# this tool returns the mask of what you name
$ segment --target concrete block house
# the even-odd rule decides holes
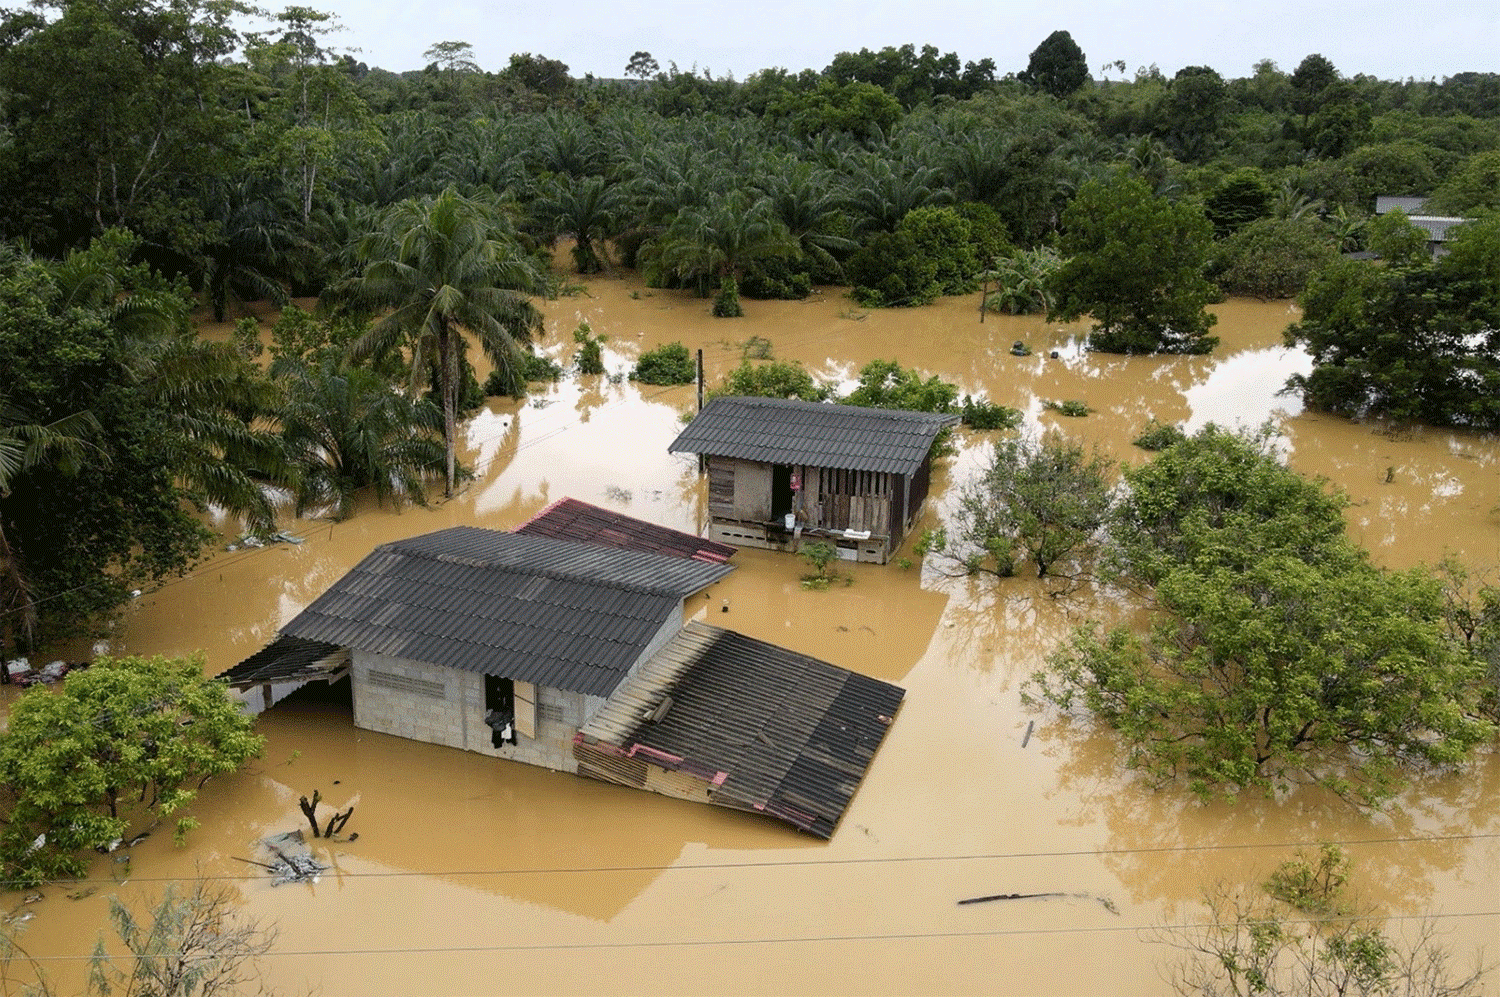
[[[460,526],[379,546],[284,627],[274,642],[221,675],[252,703],[271,704],[277,691],[310,681],[349,678],[354,724],[360,728],[643,788],[673,796],[769,814],[817,835],[830,837],[905,695],[899,688],[714,627],[688,622],[687,601],[730,573],[733,548],[565,498],[512,533]]]
[[[721,397],[709,401],[669,447],[672,452],[699,454],[706,462],[709,489],[710,539],[753,548],[796,551],[803,539],[831,541],[846,559],[887,563],[915,523],[929,489],[932,445],[940,431],[961,421],[959,416],[754,397]]]

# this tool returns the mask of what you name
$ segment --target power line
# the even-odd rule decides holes
[[[554,942],[472,945],[273,950],[265,954],[265,959],[322,956],[427,955],[445,954],[689,948],[856,942],[926,941],[947,939],[1028,936],[1089,935],[1153,932],[1169,933],[1211,929],[1214,922],[1167,924],[1094,925],[1085,927],[1011,928],[964,931],[863,933],[802,936],[796,935],[714,939],[656,939],[609,942]],[[1428,922],[1500,917],[1500,910],[1452,913],[1388,915],[1377,918],[1384,922]],[[1281,919],[1283,925],[1309,925],[1370,920],[1356,916],[1341,917]],[[31,956],[38,963],[88,960],[92,955]],[[142,959],[152,957],[128,954],[122,958]]]
[[[1455,835],[1391,836],[1333,841],[1280,841],[1249,843],[1159,846],[947,855],[796,859],[679,864],[652,864],[608,866],[425,870],[353,872],[338,872],[340,879],[395,879],[399,878],[617,874],[823,867],[840,867],[1027,859],[1063,858],[1301,848],[1330,844],[1349,846],[1438,843],[1460,841],[1483,841],[1500,839],[1500,832]],[[198,880],[246,882],[258,878],[250,875],[213,875],[185,878],[132,876],[133,882],[184,883]],[[68,880],[70,884],[110,884],[114,879]]]

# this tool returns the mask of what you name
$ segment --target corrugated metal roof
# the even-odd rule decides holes
[[[628,678],[580,732],[587,744],[602,744],[668,768],[694,773],[710,782],[709,799],[727,807],[768,813],[820,837],[829,838],[855,793],[905,694],[902,688],[727,630],[691,621],[672,641]],[[672,701],[662,719],[653,723],[646,718],[669,695]],[[583,765],[580,771],[606,779],[609,774]]]
[[[819,467],[910,475],[920,467],[940,429],[960,422],[958,414],[926,413],[755,397],[722,397],[711,400],[673,442],[668,450],[776,464],[805,464]]]
[[[339,645],[288,636],[280,636],[273,642],[218,676],[237,688],[245,688],[270,682],[279,682],[320,676],[347,663],[347,652]]]
[[[1407,219],[1411,224],[1427,233],[1429,241],[1438,242],[1447,241],[1449,229],[1463,223],[1468,220],[1460,217],[1452,217],[1413,215]]]
[[[736,552],[737,548],[634,518],[571,498],[562,498],[548,507],[517,529],[518,533],[585,542],[601,546],[723,563]]]
[[[283,635],[606,697],[685,598],[731,572],[731,565],[598,546],[566,540],[460,526],[384,545],[376,549],[282,629]]]
[[[1377,195],[1374,213],[1381,215],[1398,209],[1409,215],[1421,213],[1424,209],[1427,198],[1423,196],[1411,196]]]

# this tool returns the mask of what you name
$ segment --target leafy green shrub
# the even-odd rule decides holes
[[[1176,426],[1162,423],[1153,418],[1133,441],[1133,445],[1149,451],[1161,451],[1186,439],[1186,434],[1182,429]]]
[[[928,304],[941,294],[964,294],[976,288],[981,266],[970,223],[954,208],[924,207],[907,212],[893,233],[879,233],[849,260],[848,273],[854,286],[852,294],[860,304],[873,307],[896,307]]]
[[[812,574],[803,576],[800,583],[805,590],[826,590],[832,582],[841,577],[830,567],[838,560],[838,548],[828,541],[818,541],[802,545],[800,553],[814,569]],[[845,577],[846,584],[853,580]]]
[[[805,258],[796,259],[780,256],[771,256],[753,260],[747,263],[740,291],[746,297],[754,299],[799,300],[806,298],[811,292],[814,280],[806,268],[808,264]]]
[[[606,373],[602,356],[602,345],[606,338],[602,335],[594,335],[587,321],[582,321],[572,336],[580,346],[575,358],[576,365],[580,373],[597,375]]]
[[[525,395],[526,384],[533,382],[555,381],[561,378],[563,371],[560,365],[545,356],[537,354],[527,354],[519,370],[511,367],[498,367],[492,371],[484,383],[483,392],[486,397],[505,396],[520,398]]]
[[[961,406],[962,424],[974,429],[983,430],[1012,429],[1019,427],[1023,420],[1021,411],[1006,406],[994,404],[984,400],[975,400],[966,395]]]
[[[817,385],[813,378],[799,363],[774,361],[756,365],[744,360],[741,365],[726,376],[721,390],[714,392],[715,395],[768,397],[773,398],[794,398],[806,401],[821,401],[827,398],[827,389]]]
[[[675,385],[692,383],[696,378],[696,365],[693,357],[681,342],[672,342],[642,354],[631,376],[633,380],[652,385]]]
[[[1072,417],[1087,417],[1092,410],[1086,403],[1080,400],[1065,400],[1060,402],[1052,401],[1044,401],[1044,407],[1065,416]]]
[[[1047,246],[1029,250],[1021,250],[995,261],[995,268],[980,275],[983,280],[995,280],[998,284],[997,289],[986,296],[985,309],[1007,314],[1020,315],[1046,312],[1052,305],[1050,282],[1062,262],[1056,251]]]
[[[714,301],[712,312],[715,317],[740,317],[744,314],[739,299],[738,286],[736,280],[731,276],[726,276],[721,283],[719,291]]]
[[[876,408],[899,409],[926,412],[950,412],[958,395],[957,386],[942,380],[934,374],[924,381],[915,370],[902,368],[897,361],[875,360],[860,369],[858,386],[851,394],[839,400],[844,404]]]

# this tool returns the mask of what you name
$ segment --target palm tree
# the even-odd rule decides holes
[[[412,396],[416,394],[424,374],[430,371],[441,398],[446,455],[446,497],[452,494],[456,476],[455,447],[458,390],[465,374],[465,330],[474,335],[482,348],[500,367],[524,362],[525,346],[541,328],[541,315],[526,295],[547,293],[550,281],[535,260],[524,252],[494,206],[460,196],[451,186],[435,198],[410,199],[393,206],[382,228],[362,239],[358,254],[364,262],[363,272],[334,286],[324,295],[328,305],[380,315],[368,331],[353,344],[352,357],[358,360],[404,344],[409,350]]]
[[[284,461],[279,439],[259,422],[273,410],[274,388],[231,344],[199,340],[187,323],[187,303],[176,290],[144,277],[125,262],[136,247],[136,238],[116,229],[99,236],[86,250],[73,252],[53,269],[61,299],[70,306],[93,311],[116,330],[122,374],[164,421],[158,445],[162,466],[171,467],[190,498],[245,516],[251,529],[262,533],[272,528],[276,513],[260,482],[290,485],[295,477]]]
[[[592,176],[581,179],[563,175],[548,183],[535,209],[552,237],[571,234],[575,241],[572,253],[578,274],[600,273],[605,267],[607,260],[595,246],[594,239],[607,239],[616,234],[624,200],[624,190],[619,184],[608,184],[602,176]]]
[[[326,354],[314,364],[293,363],[282,378],[285,400],[279,414],[289,458],[300,471],[297,499],[298,515],[314,504],[334,503],[336,519],[343,520],[351,514],[357,490],[371,485],[382,504],[386,498],[406,499],[425,506],[426,479],[439,476],[444,453],[441,412],[429,401],[396,391],[374,370],[349,364]]]
[[[87,411],[45,424],[34,423],[27,415],[0,397],[0,501],[9,495],[13,483],[26,473],[46,467],[64,474],[76,474],[90,450],[85,438],[99,430],[98,421]],[[13,630],[29,641],[37,621],[37,611],[33,588],[20,553],[6,538],[4,506],[0,503],[0,682],[9,683],[9,671],[3,665],[7,633]]]
[[[747,263],[758,258],[795,253],[799,247],[785,225],[775,214],[768,197],[753,198],[741,189],[711,199],[707,207],[683,209],[656,243],[650,255],[662,270],[685,282],[697,281],[706,289],[711,279],[718,278],[721,289],[721,300],[715,307],[715,314],[739,314],[729,299],[737,299],[737,286]]]

